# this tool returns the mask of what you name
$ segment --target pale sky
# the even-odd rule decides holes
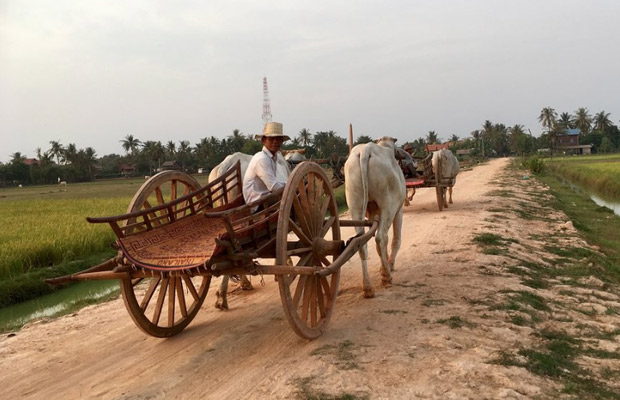
[[[262,130],[263,76],[268,79],[273,120],[283,123],[286,134],[296,136],[303,127],[312,131],[333,130],[345,138],[351,122],[355,136],[395,136],[401,144],[424,136],[433,129],[443,141],[455,134],[464,139],[487,120],[509,126],[521,123],[537,137],[542,129],[537,119],[543,107],[550,106],[560,113],[587,107],[592,115],[604,109],[616,125],[620,118],[620,0],[509,0],[295,1],[208,0],[204,1],[123,0],[0,0],[0,161],[7,162],[14,151],[33,158],[37,147],[48,150],[50,140],[59,140],[64,145],[75,143],[78,148],[93,147],[99,156],[124,153],[119,141],[130,133],[141,140],[189,140],[192,146],[206,136],[227,137],[235,128],[248,135]]]

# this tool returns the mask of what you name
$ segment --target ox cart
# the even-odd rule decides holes
[[[378,226],[378,221],[340,220],[332,185],[323,169],[314,162],[302,162],[291,174],[283,191],[249,204],[244,204],[242,194],[242,180],[239,163],[217,179],[202,187],[192,176],[178,171],[165,171],[153,176],[138,190],[124,215],[108,217],[87,218],[89,223],[108,223],[118,239],[112,245],[119,251],[116,256],[99,265],[75,274],[49,280],[49,284],[63,284],[72,281],[118,279],[126,308],[136,325],[147,334],[157,337],[169,337],[182,331],[195,317],[206,297],[212,278],[222,275],[275,275],[284,311],[293,330],[303,338],[314,339],[324,331],[332,313],[338,291],[341,266],[373,236]],[[369,228],[345,242],[341,237],[341,226],[361,226]],[[265,259],[276,259],[266,264]]]
[[[432,152],[423,158],[417,158],[418,165],[422,165],[422,170],[418,172],[417,176],[413,177],[408,177],[406,175],[405,183],[407,191],[407,200],[411,201],[416,192],[417,189],[422,188],[434,187],[436,192],[436,198],[439,211],[442,211],[446,202],[446,192],[448,188],[452,188],[455,182],[455,178],[446,178],[441,176],[441,159],[438,160],[439,164],[437,173],[434,172],[432,166]]]

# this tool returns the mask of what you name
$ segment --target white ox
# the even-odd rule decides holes
[[[306,150],[305,147],[304,149],[300,149],[290,150],[283,151],[284,157],[286,161],[294,165],[306,160],[305,154]]]
[[[212,182],[231,168],[239,161],[241,169],[241,176],[243,177],[247,170],[249,163],[253,156],[241,152],[237,152],[228,156],[209,173],[208,182]],[[220,309],[228,309],[227,295],[229,276],[223,275],[219,289],[216,293],[217,300],[215,306]],[[289,164],[279,157],[276,171],[276,175],[279,180],[287,180],[290,173]],[[240,285],[243,290],[250,290],[253,288],[251,283],[247,276],[243,275],[240,278]],[[229,191],[229,200],[233,200],[239,193],[235,190]]]
[[[449,203],[452,204],[452,187],[456,181],[456,177],[460,168],[458,160],[450,150],[446,149],[441,149],[434,152],[431,161],[433,172],[438,177],[438,168],[440,167],[439,175],[440,177],[440,183],[449,184],[448,190],[449,194]],[[446,198],[445,187],[444,190],[444,207],[448,208],[448,201]]]
[[[368,211],[370,221],[379,216],[379,226],[375,234],[376,248],[381,260],[382,283],[387,286],[392,282],[391,274],[401,242],[401,233],[403,217],[402,207],[406,197],[405,180],[401,169],[394,155],[395,143],[396,139],[389,137],[382,137],[375,143],[360,144],[353,148],[344,166],[346,199],[353,220],[363,220]],[[359,252],[361,258],[363,273],[363,285],[364,297],[373,297],[374,293],[367,270],[367,257],[368,253],[366,243]],[[390,255],[387,254],[388,230],[393,224],[393,235]],[[363,227],[355,227],[358,234],[363,232]]]

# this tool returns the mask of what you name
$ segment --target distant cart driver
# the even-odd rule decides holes
[[[278,180],[276,173],[278,158],[284,159],[279,151],[284,141],[289,140],[289,136],[283,134],[283,124],[276,122],[269,122],[264,127],[262,135],[255,136],[260,138],[263,145],[262,150],[254,155],[249,164],[243,180],[243,194],[245,202],[249,203],[259,199],[263,196],[281,189],[286,185],[286,181]]]

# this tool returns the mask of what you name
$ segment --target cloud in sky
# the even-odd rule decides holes
[[[542,108],[550,105],[560,112],[572,112],[579,107],[588,107],[593,114],[604,109],[615,122],[620,116],[619,83],[620,56],[615,50],[620,33],[617,17],[620,5],[616,0],[495,1],[491,0],[451,1],[208,1],[171,2],[165,1],[68,1],[6,0],[0,4],[0,161],[7,161],[16,150],[32,157],[37,146],[47,151],[50,140],[76,144],[78,148],[93,147],[99,155],[122,152],[119,140],[130,133],[142,140],[188,140],[193,144],[207,136],[226,137],[236,128],[249,135],[262,129],[262,76],[268,77],[273,118],[284,123],[286,132],[295,136],[304,127],[311,131],[334,130],[345,137],[350,122],[356,135],[378,136],[388,134],[398,137],[402,142],[424,136],[432,129],[444,140],[455,134],[465,138],[487,120],[508,125],[521,124],[537,135],[541,128],[537,118]]]

